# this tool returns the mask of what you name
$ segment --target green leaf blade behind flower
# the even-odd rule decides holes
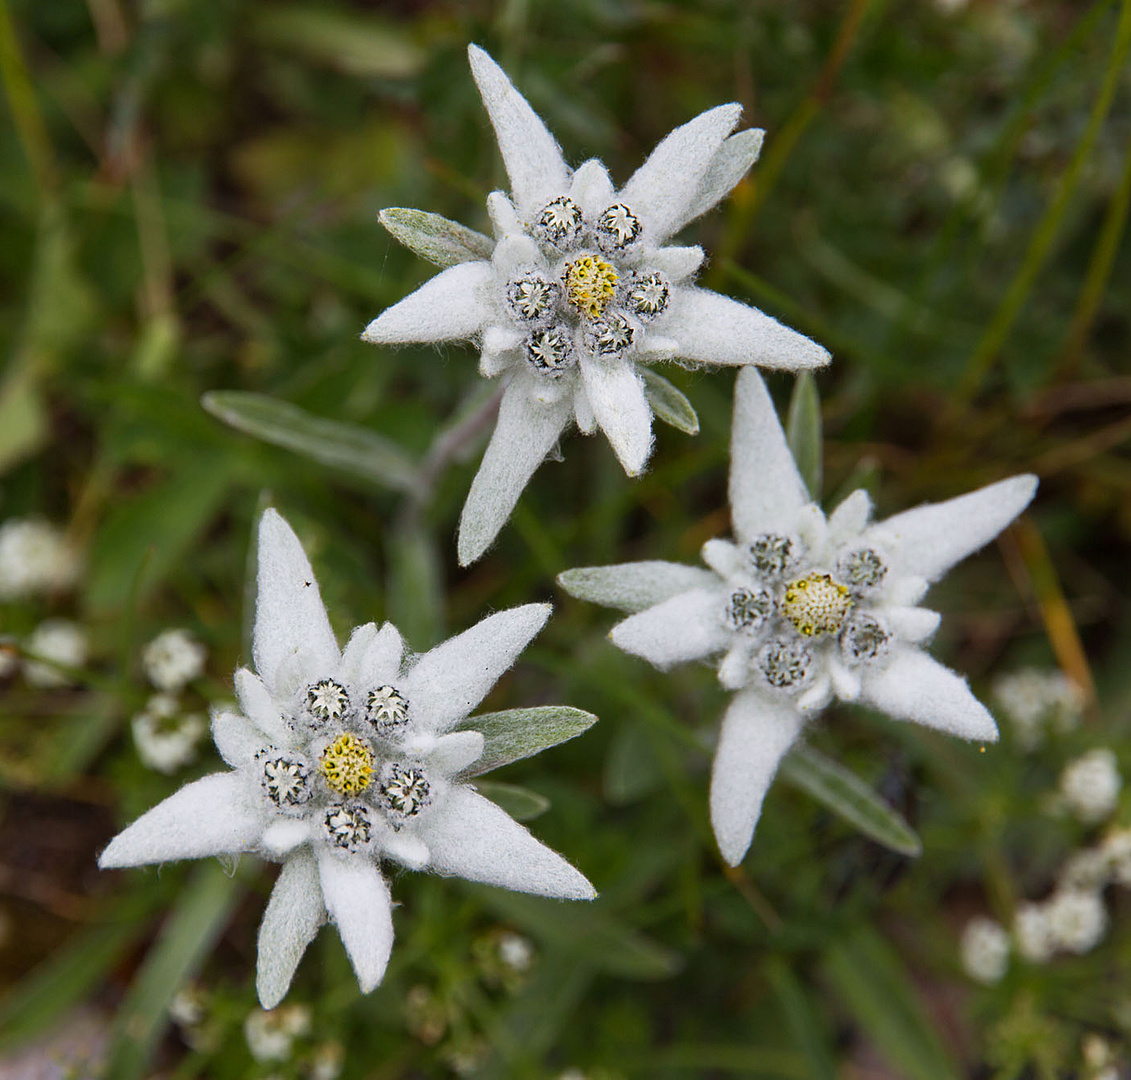
[[[682,392],[663,376],[648,368],[642,366],[639,370],[643,379],[645,395],[656,417],[665,423],[689,435],[697,435],[699,431],[699,418],[690,402]]]
[[[395,443],[363,427],[315,416],[290,403],[258,393],[239,391],[210,391],[202,396],[202,406],[213,416],[237,430],[310,459],[381,486],[403,491],[411,490],[417,482],[417,472],[414,461]]]
[[[820,503],[822,484],[822,423],[819,397],[814,377],[810,371],[803,371],[797,376],[788,409],[786,428],[787,440],[799,472],[814,502]]]
[[[532,820],[547,811],[551,804],[549,798],[522,786],[490,781],[475,784],[479,794],[495,803],[515,820],[522,822]]]
[[[528,757],[573,738],[591,727],[599,719],[593,714],[568,706],[542,706],[529,708],[509,710],[470,717],[457,725],[457,730],[481,731],[485,739],[483,755],[460,775],[466,778],[478,776],[509,763]]]
[[[385,208],[379,215],[380,222],[397,241],[434,265],[445,268],[465,262],[491,259],[495,242],[485,235],[437,214],[410,208]]]
[[[918,856],[922,849],[921,841],[902,816],[885,803],[876,793],[855,774],[834,760],[806,745],[793,750],[784,760],[781,769],[782,778],[808,794],[873,840],[903,855]]]

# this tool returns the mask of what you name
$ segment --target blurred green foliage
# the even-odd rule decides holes
[[[977,988],[960,972],[956,940],[965,918],[1047,893],[1060,862],[1086,835],[1042,806],[1059,762],[1093,744],[1113,745],[1128,769],[1131,625],[1126,583],[1131,494],[1131,252],[1123,240],[1131,188],[1131,7],[1128,3],[653,0],[347,3],[161,0],[6,0],[0,4],[0,341],[0,517],[41,515],[64,524],[87,558],[77,594],[3,605],[0,632],[20,636],[46,614],[68,614],[90,627],[95,644],[81,690],[39,691],[11,679],[0,690],[0,939],[0,1044],[7,1053],[84,1002],[111,1032],[114,1076],[310,1076],[315,1043],[340,1042],[346,1078],[481,1074],[539,1079],[576,1065],[590,1077],[1079,1076],[1082,1033],[1128,1039],[1131,942],[1126,895],[1111,897],[1114,926],[1103,948]],[[433,272],[377,223],[382,207],[415,206],[485,229],[484,197],[504,176],[463,55],[469,40],[489,47],[558,136],[571,162],[598,155],[621,182],[668,129],[720,101],[741,100],[747,123],[768,129],[763,158],[722,209],[688,230],[712,255],[705,283],[763,307],[832,348],[835,363],[817,376],[825,440],[814,442],[815,395],[796,398],[797,452],[831,504],[856,485],[874,489],[882,515],[1027,469],[1043,478],[1032,516],[931,594],[945,617],[935,650],[986,690],[990,676],[1025,663],[1061,666],[1094,696],[1086,725],[1043,759],[1021,757],[1009,738],[984,752],[844,706],[828,711],[811,742],[874,786],[917,830],[924,852],[914,861],[872,844],[793,785],[775,785],[745,866],[723,872],[706,821],[707,744],[725,697],[705,668],[661,674],[611,648],[608,612],[554,595],[553,577],[564,568],[650,557],[694,562],[702,541],[724,532],[731,375],[664,369],[700,417],[698,437],[661,426],[651,472],[628,482],[603,440],[572,437],[534,480],[492,554],[466,572],[455,567],[454,528],[483,437],[432,478],[427,499],[405,498],[372,456],[416,467],[437,435],[483,400],[471,348],[373,349],[357,339],[366,322]],[[419,650],[501,606],[553,597],[556,618],[486,705],[500,710],[563,701],[602,717],[582,737],[498,774],[551,803],[534,828],[599,885],[596,905],[570,906],[414,874],[395,879],[397,944],[383,987],[362,999],[336,935],[323,932],[301,967],[290,999],[314,1007],[314,1033],[291,1063],[253,1063],[241,1027],[253,1003],[254,931],[273,872],[247,863],[230,878],[205,865],[98,876],[93,857],[119,825],[218,762],[210,751],[182,776],[153,774],[138,761],[127,722],[146,700],[139,648],[166,626],[187,626],[211,651],[197,706],[224,699],[246,644],[248,538],[254,514],[270,498],[303,536],[337,629],[391,617]],[[165,1023],[168,1000],[191,974],[208,990],[207,1038],[191,1039]],[[531,970],[506,981],[482,961],[503,927],[534,943]],[[290,404],[289,422],[263,412],[260,394]],[[305,437],[321,439],[322,458],[303,456]],[[784,414],[791,387],[774,379]]]

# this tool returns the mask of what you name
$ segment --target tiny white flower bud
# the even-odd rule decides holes
[[[1086,824],[1095,824],[1108,818],[1117,807],[1122,781],[1114,753],[1109,748],[1096,748],[1083,755],[1064,768],[1059,781],[1059,788],[1065,804],[1069,810],[1077,819]]]
[[[960,949],[963,968],[970,977],[985,984],[992,984],[1000,981],[1008,969],[1010,948],[1009,936],[997,921],[984,917],[976,917],[967,923],[962,933]]]

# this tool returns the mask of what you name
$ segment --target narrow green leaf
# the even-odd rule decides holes
[[[825,958],[824,973],[842,1003],[899,1076],[911,1080],[956,1080],[960,1073],[946,1051],[945,1044],[926,1013],[899,956],[886,941],[872,930],[860,928],[850,937],[831,948]]]
[[[107,974],[134,941],[146,932],[147,924],[143,918],[123,918],[119,914],[121,921],[89,927],[65,944],[6,994],[0,1004],[0,1050],[6,1050],[31,1038],[51,1026],[66,1012],[106,978]]]
[[[315,416],[292,404],[263,394],[239,391],[211,391],[202,396],[202,405],[211,414],[235,429],[323,464],[380,485],[400,490],[410,490],[416,482],[416,470],[412,459],[396,444],[364,427]]]
[[[433,264],[445,268],[465,262],[491,259],[495,243],[485,235],[435,213],[409,208],[386,208],[379,213],[379,220],[398,242]]]
[[[699,588],[710,582],[710,572],[700,567],[654,561],[641,561],[632,563],[576,568],[560,572],[557,583],[572,597],[631,613],[637,613],[690,589]]]
[[[573,738],[592,726],[598,719],[595,715],[576,708],[564,706],[540,706],[478,715],[467,718],[458,725],[458,729],[480,731],[485,737],[485,746],[482,756],[462,773],[466,777],[477,776],[517,760],[532,756],[548,748]]]
[[[551,805],[549,799],[540,794],[521,786],[484,780],[475,785],[479,793],[499,806],[518,822],[532,820],[545,812]]]
[[[781,775],[785,780],[808,794],[875,841],[901,854],[914,857],[921,853],[922,847],[920,840],[901,815],[890,807],[865,783],[855,774],[829,757],[808,746],[802,746],[790,753],[782,762]]]
[[[799,471],[812,499],[816,502],[821,500],[822,457],[822,426],[819,397],[813,375],[808,371],[802,371],[796,379],[788,410],[786,429],[788,442]]]
[[[389,568],[387,601],[388,617],[415,647],[425,649],[438,642],[441,638],[445,620],[445,599],[442,558],[435,536],[427,531],[417,519],[401,522],[386,538]]]
[[[177,906],[135,980],[117,1016],[105,1074],[118,1080],[131,1080],[142,1075],[168,1021],[168,1007],[175,994],[193,974],[225,927],[241,886],[239,878],[227,875],[216,863],[207,863],[197,869],[182,892]]]
[[[820,1011],[814,1008],[799,978],[780,956],[772,956],[766,960],[763,970],[777,998],[794,1041],[805,1060],[804,1076],[817,1080],[836,1080],[836,1067],[834,1055],[830,1048]]]
[[[664,773],[647,732],[640,723],[624,723],[615,733],[606,758],[603,780],[603,786],[606,798],[615,805],[626,805],[647,795],[661,787],[664,782]]]
[[[46,407],[31,353],[25,352],[17,356],[0,386],[0,475],[12,466],[38,452],[49,438],[50,428]]]
[[[361,77],[406,78],[418,72],[424,61],[424,55],[400,26],[371,15],[330,9],[318,4],[302,5],[272,5],[253,22],[254,32],[261,40],[290,50],[309,59],[329,65],[347,74]]]
[[[657,418],[689,435],[696,435],[699,431],[699,419],[692,405],[685,395],[666,378],[647,367],[641,367],[639,370],[644,382],[645,395]]]

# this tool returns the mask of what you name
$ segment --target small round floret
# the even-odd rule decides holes
[[[328,786],[337,793],[344,795],[357,795],[369,786],[374,771],[374,759],[371,751],[364,741],[351,734],[346,733],[339,736],[321,755],[319,766]]]
[[[666,310],[670,301],[671,293],[670,283],[662,273],[655,272],[634,277],[627,290],[627,306],[638,317],[644,320],[652,319]]]
[[[1115,755],[1108,747],[1092,749],[1067,765],[1061,774],[1059,785],[1061,794],[1068,809],[1077,819],[1086,824],[1095,824],[1110,817],[1118,805],[1122,782]]]
[[[273,754],[265,754],[261,757],[263,768],[261,783],[269,799],[278,807],[302,805],[308,801],[312,794],[309,769],[303,762],[287,755]]]
[[[406,725],[408,718],[408,704],[404,697],[392,686],[384,685],[369,691],[366,700],[366,716],[379,735],[387,736]]]
[[[353,852],[370,841],[371,834],[371,824],[368,810],[364,805],[356,804],[348,806],[341,804],[334,804],[327,808],[323,821],[326,837],[332,845],[340,849]]]
[[[796,563],[798,557],[797,546],[790,537],[774,534],[762,534],[750,542],[748,549],[748,556],[752,569],[761,576],[774,577],[781,576]]]
[[[851,664],[871,663],[882,659],[890,653],[891,634],[881,621],[874,616],[864,613],[858,613],[847,620],[840,634],[840,643],[842,652],[846,660]]]
[[[994,920],[984,917],[977,917],[967,922],[961,937],[960,949],[963,968],[970,977],[983,984],[992,984],[1000,981],[1008,969],[1010,948],[1009,934]]]
[[[877,588],[883,581],[887,573],[887,566],[877,552],[869,548],[861,548],[848,553],[839,560],[837,570],[837,577],[855,593],[862,593]]]
[[[727,622],[733,630],[750,634],[754,634],[763,627],[766,621],[773,613],[773,598],[766,588],[738,588],[733,591],[728,602],[726,612]]]
[[[572,307],[587,319],[594,320],[600,318],[615,297],[618,275],[613,266],[604,260],[592,255],[583,255],[566,264],[564,276],[566,298]]]
[[[527,361],[537,372],[551,378],[558,378],[574,361],[573,349],[569,336],[562,328],[553,327],[536,331],[525,342],[524,350]]]
[[[382,772],[379,788],[383,802],[387,810],[396,817],[405,818],[416,816],[431,800],[431,785],[421,767],[393,762],[386,765]]]
[[[543,209],[534,223],[533,230],[537,236],[547,244],[560,249],[565,249],[574,246],[580,238],[583,230],[583,217],[581,207],[567,196],[561,196],[550,201]]]
[[[520,321],[527,323],[542,323],[552,317],[557,306],[560,294],[560,286],[539,272],[527,272],[512,279],[507,286],[507,301],[511,311]]]
[[[632,326],[624,316],[614,312],[589,324],[585,333],[585,346],[595,355],[608,358],[618,356],[632,346],[635,336],[635,332]]]
[[[602,250],[610,253],[623,251],[639,238],[641,231],[640,219],[624,203],[618,203],[607,208],[598,218],[594,230],[594,234],[597,244]]]
[[[799,640],[776,639],[766,644],[759,652],[757,660],[758,669],[765,680],[772,688],[785,690],[798,690],[807,683],[812,673],[814,660],[813,654],[804,642]]]
[[[346,689],[339,683],[332,679],[324,679],[308,686],[306,693],[306,703],[308,711],[319,721],[340,721],[349,709],[349,698]]]
[[[849,590],[826,573],[814,572],[787,585],[781,604],[781,612],[800,634],[810,637],[836,633],[841,629],[852,603]]]
[[[186,630],[177,628],[164,631],[151,641],[143,651],[142,660],[147,677],[154,686],[164,691],[178,691],[203,674],[207,653],[207,649]]]

